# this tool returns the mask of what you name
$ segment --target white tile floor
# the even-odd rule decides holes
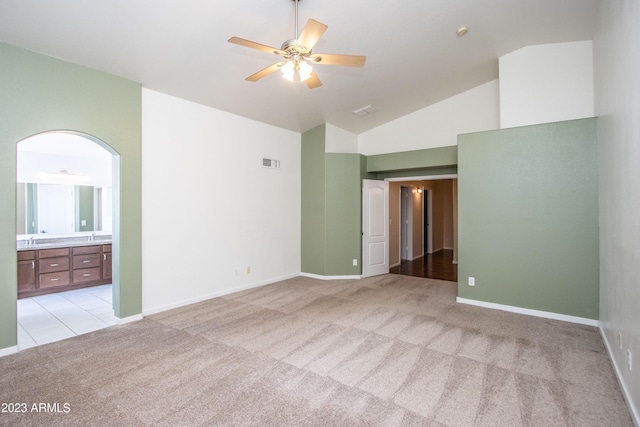
[[[56,341],[97,330],[116,324],[118,319],[114,316],[112,305],[112,284],[99,286],[17,300],[18,338],[18,348],[23,349]]]

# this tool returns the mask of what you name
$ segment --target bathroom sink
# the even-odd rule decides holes
[[[17,246],[18,251],[19,250],[34,249],[44,248],[49,247],[53,245],[52,243],[33,243],[35,244],[28,245],[22,244]]]

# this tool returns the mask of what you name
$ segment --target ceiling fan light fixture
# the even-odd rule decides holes
[[[294,65],[293,61],[288,61],[281,67],[282,77],[289,81],[294,82],[294,74],[295,72]]]
[[[245,80],[252,82],[256,82],[266,76],[281,69],[282,77],[292,82],[305,82],[309,89],[321,87],[322,83],[312,67],[312,63],[321,63],[327,65],[335,65],[357,67],[363,67],[366,57],[357,55],[329,54],[312,54],[312,50],[318,41],[327,29],[327,25],[321,23],[313,19],[308,19],[301,33],[298,32],[298,0],[293,0],[295,4],[295,31],[294,38],[284,42],[280,49],[236,37],[231,37],[228,42],[280,56],[281,60],[249,76]]]
[[[311,74],[313,70],[311,66],[307,61],[303,60],[298,63],[298,69],[301,83],[309,78],[310,78]]]
[[[297,61],[293,60],[289,60],[281,67],[282,77],[289,81],[294,82],[302,82],[310,78],[313,71],[312,67],[304,60]]]
[[[42,180],[55,182],[74,183],[82,183],[88,180],[89,178],[87,175],[69,172],[68,170],[64,169],[59,171],[45,172],[38,172],[37,177]]]

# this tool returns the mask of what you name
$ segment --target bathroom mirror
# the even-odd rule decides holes
[[[112,189],[108,187],[100,187],[77,185],[30,183],[17,183],[17,235],[26,235],[51,234],[99,231],[111,231],[112,221],[111,215],[112,207]]]

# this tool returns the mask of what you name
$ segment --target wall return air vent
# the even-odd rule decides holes
[[[279,160],[263,158],[262,165],[263,163],[263,167],[275,169],[280,169],[280,162]]]

